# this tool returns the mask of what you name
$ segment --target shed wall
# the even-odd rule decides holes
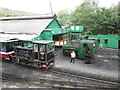
[[[119,43],[117,42],[120,40],[119,36],[115,35],[84,35],[87,36],[96,37],[100,38],[100,44],[104,46],[102,47],[105,47],[108,48],[106,47],[111,48],[118,48],[119,44],[118,46]]]

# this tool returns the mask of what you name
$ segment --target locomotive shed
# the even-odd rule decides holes
[[[3,75],[4,75],[8,74],[9,76],[5,80],[5,82],[3,78],[3,84],[2,82],[3,88],[29,88],[27,87],[32,88],[36,87],[40,88],[41,87],[37,85],[37,86],[33,84],[40,82],[41,81],[34,81],[35,78],[44,78],[55,79],[55,78],[58,80],[66,80],[66,81],[70,79],[71,80],[80,82],[85,83],[84,80],[79,80],[79,77],[77,77],[73,79],[70,77],[63,74],[62,78],[57,72],[57,76],[53,74],[58,71],[61,73],[67,73],[75,75],[79,75],[86,76],[83,78],[90,78],[99,79],[99,80],[95,82],[97,82],[105,80],[112,82],[113,84],[117,83],[118,79],[118,50],[116,49],[104,48],[99,50],[96,54],[92,64],[84,64],[85,61],[84,60],[76,59],[75,64],[71,63],[70,62],[70,57],[66,56],[63,55],[62,52],[61,48],[56,48],[55,54],[56,56],[56,62],[55,66],[50,69],[47,71],[43,69],[39,69],[26,66],[15,64],[8,62],[3,62],[2,67],[3,67],[2,69]],[[12,80],[10,79],[10,75],[19,78],[23,78],[23,81],[22,82],[17,79],[13,77],[12,76]],[[46,86],[44,85],[38,84],[42,87]],[[90,81],[86,81],[86,83],[90,83]],[[25,81],[24,80],[29,79],[29,81]],[[52,71],[52,75],[51,73]],[[24,85],[23,84],[24,81]],[[92,81],[91,83],[93,83]],[[32,83],[29,83],[30,82]]]
[[[34,88],[38,87],[39,88],[43,87],[52,87],[56,86],[61,87],[67,87],[69,88],[71,84],[73,89],[80,85],[72,85],[73,83],[77,83],[81,85],[80,83],[94,84],[98,84],[95,86],[99,86],[102,85],[102,86],[106,85],[106,87],[110,85],[117,85],[118,77],[118,49],[103,48],[98,51],[95,56],[92,60],[92,64],[85,64],[85,60],[80,59],[76,59],[75,64],[71,63],[70,62],[70,57],[62,55],[62,49],[60,48],[56,48],[55,55],[55,66],[47,70],[43,69],[34,68],[29,66],[25,66],[9,62],[0,62],[1,63],[2,63],[2,87],[5,88]],[[14,37],[15,38],[31,40],[53,40],[58,47],[66,43],[67,43],[68,36],[71,40],[72,42],[72,36],[76,35],[74,34],[79,34],[81,37],[82,31],[82,26],[75,26],[77,30],[79,31],[80,29],[80,33],[74,33],[74,31],[69,33],[71,35],[67,35],[69,29],[62,29],[60,25],[57,20],[55,15],[53,16],[54,15],[50,16],[34,17],[29,16],[25,17],[21,17],[15,18],[17,17],[11,18],[12,17],[0,19],[0,22],[4,28],[1,32],[1,33],[0,37],[4,37],[7,38],[6,35],[10,37],[9,39]],[[51,86],[51,82],[55,86]],[[75,27],[74,26],[70,26],[73,27]]]

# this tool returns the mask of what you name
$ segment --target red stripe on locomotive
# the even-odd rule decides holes
[[[0,53],[0,57],[5,58],[10,58],[10,55],[12,55],[13,57],[14,53],[9,53],[11,54],[6,53],[2,54],[3,53]]]

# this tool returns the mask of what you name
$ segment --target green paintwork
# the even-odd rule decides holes
[[[96,52],[98,50],[100,43],[99,41],[100,39],[96,37],[90,37],[86,40],[94,40],[95,44],[94,52]]]
[[[77,52],[78,52],[77,55],[78,58],[83,58],[84,60],[85,56],[86,53],[84,48],[78,47],[65,46],[62,46],[62,49],[65,50],[73,50]]]
[[[59,28],[56,28],[52,29],[52,31],[53,35],[62,34],[68,33],[68,30],[66,29]]]
[[[33,40],[42,40],[42,35],[38,35],[38,36],[32,39]]]
[[[50,29],[61,28],[61,27],[57,20],[55,19],[44,29]]]
[[[62,46],[63,53],[65,50],[71,51],[69,50],[73,50],[77,52],[77,57],[80,58],[85,59],[87,53],[86,52],[85,47],[84,49],[83,44],[86,43],[90,48],[90,52],[89,56],[93,56],[95,52],[95,48],[93,48],[93,44],[95,44],[95,41],[94,43],[93,40],[88,40],[88,41],[92,41],[93,42],[89,42],[85,41],[86,42],[81,42],[81,40],[77,41],[79,42],[76,41],[71,44],[65,45]],[[73,44],[75,45],[72,45]]]
[[[96,37],[100,38],[100,45],[103,45],[103,47],[108,48],[118,48],[118,40],[120,40],[119,36],[117,35],[86,35],[84,36]]]
[[[83,33],[83,26],[79,25],[70,25],[68,31],[69,29],[69,36],[68,34],[69,38],[69,41],[72,42],[72,40],[80,40]]]
[[[52,30],[44,30],[41,36],[42,36],[42,40],[53,40],[53,35]]]
[[[82,36],[82,33],[69,33],[69,38],[71,43],[72,41],[73,40],[80,40]]]
[[[83,26],[79,25],[70,25],[69,28],[70,28],[70,32],[83,32]]]
[[[86,43],[90,48],[90,56],[93,56],[94,55],[96,51],[96,47],[93,47],[93,46],[95,43],[95,40],[87,40],[90,41],[94,41],[94,42],[86,42],[88,41],[84,42],[80,42],[80,46],[83,47],[83,44]],[[86,53],[85,52],[85,54],[86,54]]]
[[[115,48],[116,47],[117,49],[118,45],[118,40],[113,38],[109,39],[108,40],[108,46],[106,46],[110,48],[114,47]],[[112,42],[113,42],[113,43],[112,44]]]
[[[61,32],[62,29],[61,28],[60,24],[58,22],[56,19],[53,19],[50,24],[46,27],[45,30],[44,29],[42,33],[40,33],[41,34],[31,40],[52,40],[52,37],[54,33],[53,31],[56,31],[55,34],[63,33],[63,32]],[[47,29],[52,29],[52,30],[47,30]],[[52,30],[54,30],[52,31]]]

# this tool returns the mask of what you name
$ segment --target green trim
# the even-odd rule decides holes
[[[55,19],[53,19],[50,23],[45,29],[52,29],[57,28],[61,28],[61,27],[57,20]]]

